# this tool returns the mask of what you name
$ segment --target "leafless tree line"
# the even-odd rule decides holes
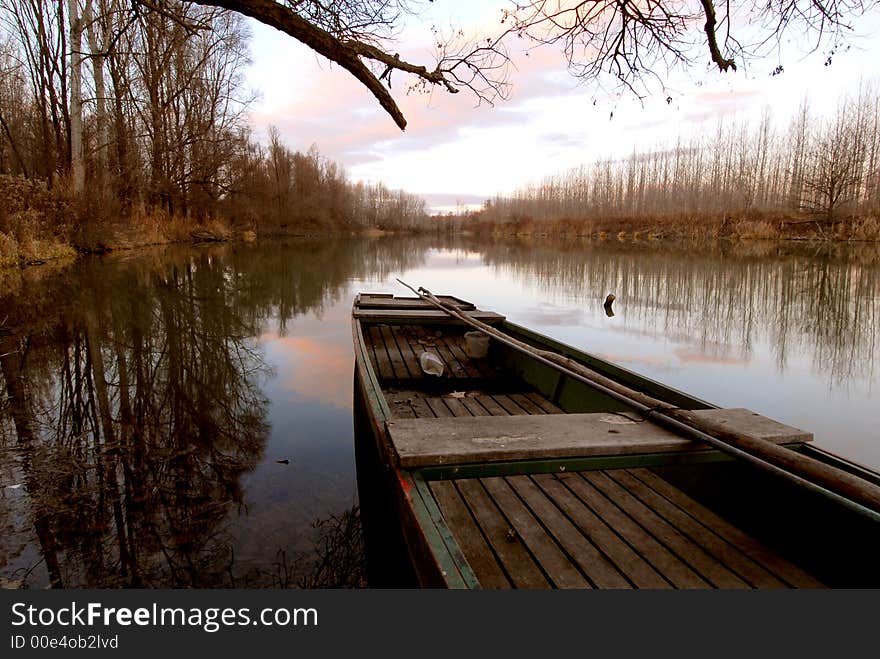
[[[227,215],[292,224],[298,222],[389,225],[408,223],[424,212],[415,198],[377,186],[349,185],[341,168],[319,157],[315,150],[303,155],[283,147],[276,131],[268,148],[261,147],[246,124],[245,111],[250,100],[243,85],[243,72],[248,60],[248,33],[242,15],[216,7],[168,0],[129,2],[125,0],[11,0],[0,7],[0,173],[38,181],[86,206],[86,216],[124,217],[134,212],[162,210],[165,215],[199,220]]]
[[[402,129],[407,124],[389,89],[393,72],[410,75],[408,89],[438,87],[452,93],[467,89],[480,103],[507,95],[508,41],[521,36],[527,44],[562,47],[575,74],[590,79],[608,75],[638,93],[646,76],[662,81],[662,66],[694,63],[697,47],[709,53],[713,66],[727,71],[793,26],[803,30],[819,44],[836,44],[854,18],[877,8],[876,0],[793,1],[762,6],[736,1],[717,6],[712,1],[580,2],[537,0],[501,7],[501,26],[487,34],[470,36],[459,30],[447,39],[435,32],[436,62],[433,68],[408,61],[392,51],[406,16],[420,13],[419,0],[340,0],[331,3],[295,0],[9,0],[0,9],[0,172],[44,182],[49,189],[71,190],[74,201],[87,207],[80,217],[123,217],[135,210],[162,210],[169,216],[203,219],[225,212],[254,221],[295,208],[283,220],[348,223],[354,218],[375,226],[409,226],[420,214],[417,200],[380,188],[348,186],[341,174],[308,155],[284,153],[277,143],[264,150],[258,148],[243,119],[248,99],[241,82],[248,55],[244,15],[275,27],[341,67],[363,84]],[[746,157],[772,168],[760,177],[790,178],[789,188],[809,188],[799,201],[834,214],[848,203],[852,187],[849,142],[868,133],[847,124],[829,140],[841,152],[818,156],[818,147],[802,145],[816,154],[813,174],[763,158],[765,144],[736,144],[733,152],[750,151],[728,162],[727,153],[719,150],[695,162],[688,150],[703,154],[702,144],[680,144],[670,152],[633,156],[631,165],[605,163],[589,174],[588,190],[575,193],[575,206],[601,208],[644,205],[659,184],[666,190],[693,189],[706,168],[740,186],[735,176]],[[735,16],[760,29],[764,44],[743,44],[731,32]],[[777,187],[761,178],[754,184],[760,193]],[[564,188],[588,173],[563,177]],[[751,194],[748,186],[725,197]],[[686,175],[679,167],[701,172]],[[739,200],[746,207],[757,200]],[[293,172],[284,180],[285,166]]]
[[[674,145],[660,145],[646,151],[634,151],[629,158],[604,160],[544,179],[540,184],[523,188],[509,197],[499,197],[485,205],[480,218],[494,221],[628,217],[636,218],[663,215],[733,215],[751,212],[831,221],[880,213],[880,92],[875,84],[865,85],[853,96],[842,99],[833,115],[824,119],[813,114],[806,99],[788,126],[777,127],[768,108],[757,123],[719,121],[714,133],[679,137]]]
[[[391,190],[381,183],[350,182],[345,171],[340,165],[321,156],[314,144],[306,154],[292,150],[284,145],[277,129],[270,126],[268,147],[252,143],[229,162],[229,169],[235,172],[240,185],[223,200],[224,214],[235,223],[257,227],[261,225],[280,226],[356,228],[365,226],[383,229],[416,228],[426,219],[425,200],[401,190]]]
[[[174,2],[157,3],[169,12],[149,11],[121,0],[70,0],[61,3],[42,0],[12,0],[3,7],[0,55],[4,72],[0,103],[4,137],[0,154],[0,171],[45,180],[51,189],[66,178],[75,196],[87,191],[101,199],[112,192],[123,206],[148,203],[160,205],[172,213],[205,212],[224,192],[226,164],[242,133],[244,100],[241,95],[241,76],[247,60],[246,34],[241,17],[215,9],[208,10]]]

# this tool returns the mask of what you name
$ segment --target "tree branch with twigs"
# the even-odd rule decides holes
[[[814,36],[817,47],[823,43],[835,44],[852,29],[848,21],[878,7],[878,0],[769,0],[765,3],[755,3],[745,0],[535,0],[516,4],[503,14],[510,31],[538,45],[561,45],[574,75],[584,79],[595,79],[609,74],[625,87],[641,96],[646,90],[646,77],[660,80],[661,69],[694,64],[698,50],[707,51],[712,65],[721,71],[736,71],[739,64],[760,54],[791,31]],[[735,30],[739,34],[748,34],[755,42],[750,44],[734,35]]]
[[[438,87],[452,94],[466,90],[481,103],[507,97],[509,89],[508,70],[510,59],[506,46],[512,35],[528,39],[533,45],[561,47],[573,74],[580,79],[597,79],[608,74],[640,98],[648,93],[650,80],[664,86],[663,69],[693,65],[698,48],[708,50],[710,62],[721,71],[736,71],[741,64],[794,28],[816,37],[816,46],[829,41],[834,44],[851,29],[849,21],[878,6],[878,0],[767,0],[766,4],[740,0],[555,0],[512,1],[502,10],[501,33],[469,41],[459,30],[450,39],[434,34],[437,57],[433,67],[403,59],[390,47],[406,15],[417,13],[418,0],[189,0],[195,4],[217,7],[240,13],[287,34],[350,73],[366,88],[402,130],[408,124],[391,91],[392,72],[399,71],[415,77],[408,90],[426,90]],[[131,0],[134,6],[162,13],[173,20],[178,16],[167,0]],[[748,45],[733,32],[760,35],[756,42]],[[189,25],[188,29],[202,29],[201,25]]]
[[[335,3],[333,10],[314,0],[282,3],[271,0],[191,0],[197,4],[214,6],[238,12],[284,32],[346,70],[368,89],[401,129],[405,129],[407,122],[387,84],[393,69],[414,75],[422,86],[440,86],[452,94],[466,88],[479,99],[490,102],[496,98],[505,96],[507,91],[506,68],[508,57],[499,38],[449,50],[442,44],[436,65],[432,68],[410,62],[380,47],[397,21],[398,12],[407,8],[404,2],[378,2],[358,1]],[[372,65],[379,65],[384,72],[377,74]]]

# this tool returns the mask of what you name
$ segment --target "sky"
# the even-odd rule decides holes
[[[489,106],[465,92],[453,95],[437,88],[428,94],[406,93],[407,77],[395,71],[391,90],[409,123],[401,132],[368,91],[349,74],[282,33],[251,20],[252,60],[245,82],[257,96],[250,109],[250,121],[262,141],[270,124],[277,127],[288,146],[303,151],[315,144],[323,155],[343,165],[352,180],[379,182],[423,196],[434,213],[480,205],[483,201],[577,166],[675,142],[677,137],[712,131],[720,120],[756,120],[768,107],[777,123],[785,125],[806,95],[817,118],[832,112],[843,95],[857,91],[860,80],[878,81],[877,64],[880,60],[880,12],[859,19],[846,48],[837,49],[827,67],[828,48],[810,51],[812,44],[793,31],[772,56],[751,61],[736,72],[721,73],[710,66],[708,52],[697,51],[694,66],[663,76],[666,87],[641,100],[611,88],[579,81],[569,74],[562,51],[549,45],[526,52],[513,42],[510,97]],[[503,0],[438,0],[424,6],[426,11],[408,20],[391,49],[412,62],[434,66],[430,27],[434,25],[446,34],[456,27],[468,34],[491,34],[499,28]],[[785,70],[780,76],[769,75],[780,62]]]

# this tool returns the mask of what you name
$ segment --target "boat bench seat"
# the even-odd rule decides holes
[[[387,421],[386,428],[402,468],[414,468],[484,462],[623,455],[710,450],[709,446],[701,442],[685,439],[633,413],[602,413],[396,419]],[[795,444],[812,441],[812,434],[773,420],[744,408],[698,410],[694,413],[706,420],[721,425],[727,430],[778,444]]]

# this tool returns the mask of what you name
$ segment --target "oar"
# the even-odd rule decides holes
[[[704,442],[725,453],[746,461],[798,485],[827,497],[876,521],[880,521],[880,487],[855,475],[768,441],[737,434],[697,416],[691,411],[682,409],[616,382],[564,356],[536,348],[514,338],[450,305],[444,303],[423,287],[416,289],[398,278],[397,281],[423,299],[466,324],[487,334],[492,338],[630,407],[656,423],[691,439]]]

